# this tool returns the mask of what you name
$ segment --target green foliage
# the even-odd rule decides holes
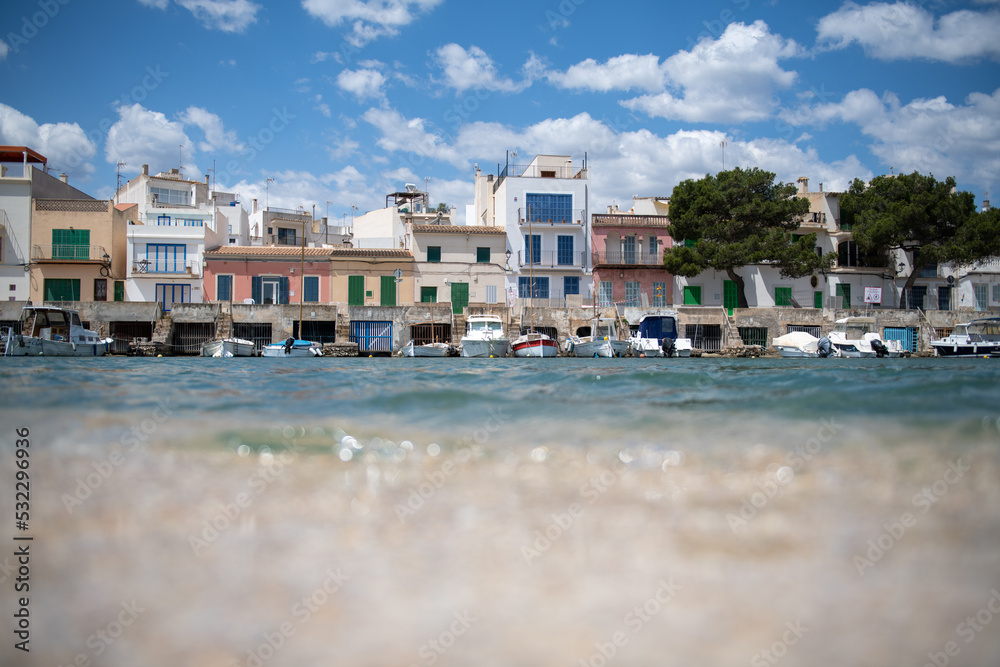
[[[726,272],[735,279],[734,270],[747,265],[766,263],[773,265],[786,277],[801,277],[832,263],[832,255],[822,258],[814,251],[815,235],[808,235],[793,241],[790,233],[800,226],[800,218],[809,211],[809,201],[797,197],[794,184],[774,183],[775,174],[755,168],[747,170],[737,168],[695,180],[684,181],[674,188],[670,201],[670,221],[669,232],[675,240],[697,239],[693,247],[676,246],[664,252],[664,265],[672,274],[690,277],[708,268]],[[745,303],[742,280],[738,280],[741,302]]]

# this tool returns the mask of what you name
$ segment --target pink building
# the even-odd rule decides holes
[[[249,299],[258,304],[282,304],[299,303],[304,292],[304,302],[327,303],[331,302],[331,248],[304,248],[273,246],[222,246],[204,253],[205,265],[203,285],[204,301],[224,301],[243,302]]]
[[[673,304],[673,276],[663,268],[663,251],[673,244],[667,232],[669,221],[667,215],[643,215],[620,212],[616,209],[606,214],[592,214],[591,237],[593,276],[598,305],[618,303],[630,306],[651,307],[666,307]]]

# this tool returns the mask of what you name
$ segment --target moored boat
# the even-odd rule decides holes
[[[460,353],[462,357],[503,357],[508,355],[511,343],[504,333],[502,320],[499,316],[491,315],[470,315],[466,322],[466,332],[461,341],[461,349]]]
[[[832,346],[830,339],[826,337],[817,338],[804,331],[795,331],[773,339],[772,345],[782,358],[823,358],[833,356],[841,356],[838,350]]]
[[[114,339],[102,337],[97,333],[84,327],[76,310],[51,306],[28,306],[23,307],[20,322],[21,332],[16,334],[9,330],[4,342],[4,356],[104,356]]]
[[[202,344],[201,351],[201,356],[206,357],[243,357],[256,356],[256,351],[254,343],[248,340],[235,338],[227,338],[218,340],[208,341]]]
[[[265,346],[261,353],[261,357],[289,358],[294,357],[318,357],[323,356],[322,347],[319,343],[305,340],[288,338],[283,343],[273,343]]]
[[[985,318],[957,324],[949,335],[939,339],[930,340],[930,344],[938,357],[979,357],[994,356],[1000,353],[1000,318]]]
[[[528,357],[546,358],[558,356],[558,342],[547,335],[543,333],[535,331],[528,331],[512,341],[511,346],[514,356],[523,358]]]
[[[447,357],[451,352],[452,346],[446,343],[440,342],[429,343],[417,345],[411,339],[401,350],[402,357]]]
[[[568,345],[567,350],[571,352],[578,357],[599,357],[603,358],[622,357],[627,353],[629,345],[628,341],[620,340],[615,327],[615,321],[610,318],[600,318],[597,323],[596,330],[592,335],[580,337],[575,336],[567,341]]]
[[[832,345],[842,356],[852,358],[891,357],[900,357],[903,352],[901,344],[898,340],[884,341],[877,331],[875,318],[869,317],[846,317],[836,321],[835,326],[828,336]]]
[[[640,320],[638,332],[629,339],[629,350],[631,355],[635,357],[690,357],[692,349],[691,339],[678,337],[678,319],[677,312],[672,310],[643,315]]]

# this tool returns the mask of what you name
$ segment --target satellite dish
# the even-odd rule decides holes
[[[401,279],[402,275],[402,270],[397,268],[394,272],[394,276],[397,280]]]
[[[949,275],[947,278],[947,282],[949,286],[953,286],[955,281],[955,279],[953,275]]]

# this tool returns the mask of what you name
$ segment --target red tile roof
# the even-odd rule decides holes
[[[413,225],[413,233],[455,233],[478,234],[489,234],[506,235],[505,227],[484,226],[438,225]]]

